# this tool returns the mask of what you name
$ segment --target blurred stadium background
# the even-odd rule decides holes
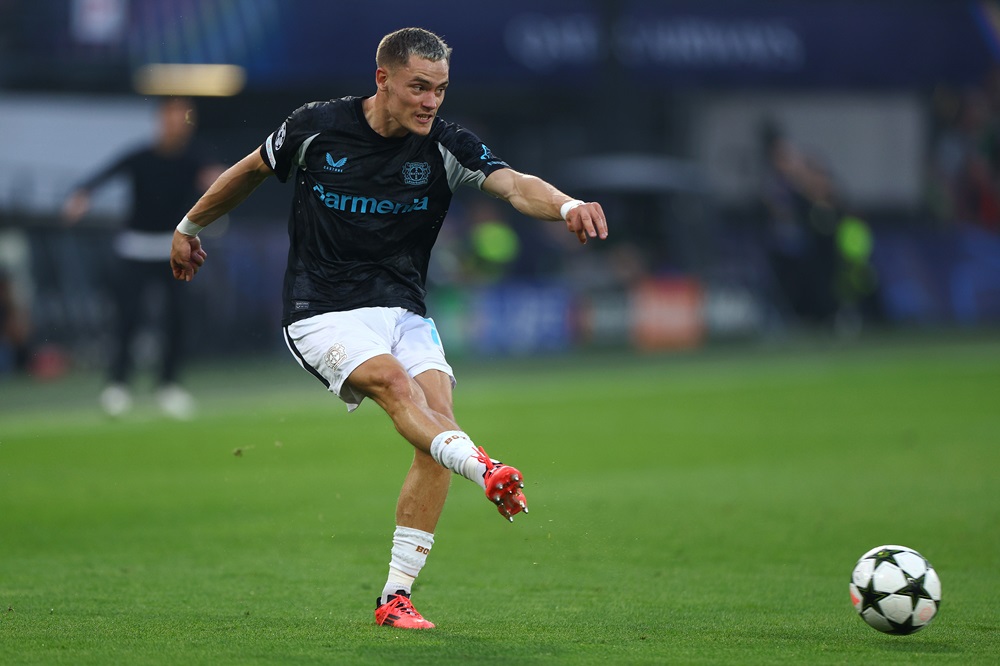
[[[742,0],[508,0],[502,3],[294,0],[0,0],[0,332],[0,377],[22,373],[45,379],[104,366],[107,321],[115,314],[103,283],[106,247],[128,204],[124,188],[103,191],[93,212],[72,229],[60,224],[59,208],[74,185],[116,154],[153,134],[157,94],[176,92],[198,96],[201,144],[227,164],[242,158],[304,101],[372,92],[377,39],[400,26],[418,25],[437,31],[453,46],[452,83],[442,115],[471,128],[517,169],[538,174],[573,195],[603,202],[613,237],[582,249],[557,225],[539,225],[473,192],[458,195],[438,246],[431,278],[431,305],[452,357],[525,356],[605,349],[688,350],[727,341],[750,344],[804,334],[856,339],[875,331],[996,329],[1000,315],[1000,4],[986,0]],[[211,264],[190,287],[198,296],[195,357],[245,359],[285,353],[278,326],[289,189],[270,181],[244,206],[206,233]],[[175,76],[164,75],[164,65],[229,65]],[[157,341],[151,333],[143,353],[155,354]]]

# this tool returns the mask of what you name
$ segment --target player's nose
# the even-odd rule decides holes
[[[440,105],[440,101],[437,96],[434,92],[429,92],[424,94],[421,101],[422,106],[427,109],[436,109]]]

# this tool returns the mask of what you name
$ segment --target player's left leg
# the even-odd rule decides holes
[[[410,602],[413,583],[424,565],[434,541],[433,534],[449,490],[452,471],[418,447],[397,501],[396,522],[389,572],[382,594],[376,603],[376,624],[412,629],[433,628],[433,624],[424,619]],[[400,337],[408,341],[398,346],[397,351],[410,372],[426,368],[413,377],[428,410],[435,415],[438,422],[447,425],[449,434],[464,435],[454,419],[452,390],[454,380],[450,369],[439,352],[440,342],[430,335],[426,326],[415,324],[417,333]],[[478,462],[488,470],[482,476],[488,497],[498,469],[484,452]],[[476,451],[470,440],[453,437],[455,447],[468,444],[470,458],[480,458],[470,454]],[[524,508],[523,495],[520,495],[520,508]]]
[[[403,485],[397,505],[396,516],[397,525],[402,525],[433,533],[444,506],[452,478],[452,471],[440,465],[427,453],[416,448],[413,461]],[[453,416],[451,378],[441,371],[431,370],[420,374],[414,379],[424,394],[428,408],[438,416],[438,421],[447,421],[452,429],[459,430]]]
[[[440,465],[426,453],[417,449],[398,498],[396,510],[396,527],[393,536],[391,556],[387,578],[381,594],[376,603],[376,624],[403,628],[434,628],[433,624],[423,618],[409,602],[414,582],[424,565],[434,542],[434,532],[449,490],[452,472]]]
[[[413,583],[424,565],[433,543],[433,535],[450,487],[452,471],[442,466],[427,453],[415,448],[414,458],[403,484],[396,506],[396,528],[393,538],[393,546],[387,579],[376,606],[376,622],[381,625],[388,625],[403,628],[433,628],[433,624],[422,618],[409,601]],[[435,412],[441,420],[447,421],[452,429],[458,428],[453,419],[451,397],[451,377],[443,372],[432,370],[423,373],[414,379],[426,398],[428,408]]]
[[[450,486],[453,472],[443,467],[427,454],[419,450],[414,450],[414,458],[403,484],[397,504],[396,515],[397,524],[433,533],[443,508]]]

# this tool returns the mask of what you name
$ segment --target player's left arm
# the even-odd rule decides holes
[[[608,234],[606,217],[600,204],[596,202],[582,202],[565,194],[547,182],[533,175],[520,173],[510,168],[504,168],[493,172],[484,180],[481,187],[485,191],[508,202],[521,213],[540,220],[565,220],[568,231],[575,234],[581,243],[586,243],[589,238],[606,238]],[[566,206],[565,217],[561,214],[562,206]]]

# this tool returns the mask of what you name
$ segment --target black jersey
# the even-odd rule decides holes
[[[489,174],[508,165],[493,155],[474,133],[436,117],[428,136],[382,137],[365,120],[361,97],[348,97],[300,106],[261,146],[261,156],[282,183],[293,178],[295,190],[288,223],[290,244],[283,292],[284,324],[325,312],[376,306],[405,308],[421,316],[425,315],[425,283],[430,255],[455,190],[462,184],[479,187]]]

